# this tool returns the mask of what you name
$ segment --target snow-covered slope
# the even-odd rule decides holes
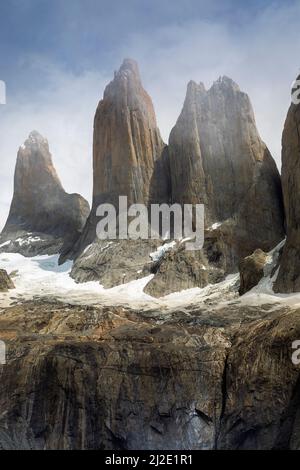
[[[158,300],[142,292],[153,275],[110,289],[105,289],[97,282],[89,282],[78,285],[69,275],[73,263],[68,262],[60,266],[58,264],[58,255],[26,258],[19,254],[6,253],[0,254],[0,266],[12,275],[16,289],[0,295],[0,307],[5,307],[19,301],[30,300],[34,298],[44,298],[76,304],[121,305],[144,309],[159,308],[163,309],[182,308],[189,306],[202,306],[208,308],[218,308],[233,305],[258,305],[273,304],[275,309],[283,304],[293,307],[300,307],[300,293],[286,295],[274,294],[272,287],[278,271],[274,272],[278,258],[278,254],[284,243],[284,241],[269,253],[267,263],[265,267],[265,276],[258,285],[242,297],[238,297],[239,274],[230,275],[222,282],[202,288],[195,288],[171,294]]]

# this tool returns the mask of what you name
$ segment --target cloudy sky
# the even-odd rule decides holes
[[[182,107],[187,83],[191,79],[204,82],[208,88],[220,75],[228,75],[238,83],[241,89],[249,94],[254,108],[259,131],[280,167],[281,134],[290,99],[290,87],[299,70],[300,18],[300,2],[296,0],[254,0],[90,0],[8,0],[0,2],[0,79],[7,83],[7,104],[0,108],[0,228],[5,222],[13,190],[13,174],[17,151],[31,130],[36,129],[48,138],[54,162],[66,191],[80,193],[90,200],[92,189],[92,129],[94,112],[106,85],[125,56],[138,60],[144,85],[153,99],[161,132],[166,142]]]

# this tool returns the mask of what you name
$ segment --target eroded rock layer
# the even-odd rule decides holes
[[[171,311],[151,310],[131,310],[118,307],[74,306],[43,302],[30,302],[2,310],[0,318],[0,337],[7,345],[7,365],[0,367],[0,449],[111,449],[116,450],[159,449],[299,449],[299,366],[294,365],[291,359],[291,344],[300,334],[300,311],[270,310],[270,306],[250,307],[232,304],[225,307],[183,309]]]

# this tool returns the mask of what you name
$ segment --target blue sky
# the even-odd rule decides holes
[[[133,57],[139,62],[143,83],[153,99],[161,132],[165,141],[180,112],[184,98],[187,82],[191,79],[204,82],[208,88],[219,75],[226,74],[232,78],[250,95],[260,132],[280,166],[280,144],[283,125],[289,103],[290,85],[299,70],[300,18],[300,2],[292,0],[279,1],[191,0],[122,0],[2,0],[0,4],[0,79],[5,80],[7,87],[7,106],[0,106],[0,227],[4,224],[12,193],[13,171],[18,148],[32,129],[37,129],[48,138],[54,161],[66,190],[81,193],[90,200],[92,188],[92,126],[95,109],[106,85],[125,57]]]

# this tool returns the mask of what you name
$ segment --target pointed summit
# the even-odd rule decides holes
[[[274,247],[283,237],[283,215],[280,177],[276,165],[267,148],[260,138],[256,126],[253,110],[248,96],[240,90],[238,85],[227,76],[219,78],[207,92],[203,84],[189,83],[183,109],[170,135],[169,144],[170,165],[172,182],[172,201],[179,203],[203,203],[205,207],[206,226],[231,220],[230,225],[231,239],[236,238],[233,257],[246,256],[257,248],[268,250]],[[232,226],[238,223],[238,227]]]
[[[125,73],[130,73],[134,76],[140,78],[140,76],[138,64],[136,61],[130,58],[125,58],[119,70],[119,72],[120,74]]]
[[[217,81],[214,82],[212,86],[212,88],[216,88],[231,89],[236,92],[240,92],[240,89],[238,85],[235,81],[230,78],[226,76],[220,76]]]
[[[41,185],[44,189],[42,190],[51,192],[54,190],[63,190],[61,183],[53,164],[48,142],[38,131],[32,131],[18,151],[15,173],[14,199],[21,199],[25,193],[28,193],[28,189],[31,188],[31,193],[37,185]]]
[[[33,130],[29,135],[28,139],[26,140],[24,145],[32,145],[37,144],[44,145],[48,145],[48,141],[38,132],[39,131]]]
[[[2,237],[13,239],[19,238],[20,234],[37,233],[51,236],[55,238],[61,238],[62,242],[66,240],[73,240],[78,236],[84,225],[89,212],[89,205],[82,197],[76,194],[67,194],[63,188],[53,164],[47,139],[34,130],[19,149],[16,164],[14,182],[14,194],[7,222],[2,233]]]
[[[152,100],[143,87],[140,77],[137,63],[131,59],[125,59],[118,72],[115,73],[114,78],[106,87],[103,98],[100,102],[96,111],[94,126],[93,162],[94,172],[93,201],[92,211],[83,235],[82,246],[89,244],[96,238],[96,209],[100,204],[109,203],[118,208],[119,196],[127,196],[129,205],[135,203],[143,203],[147,205],[150,198],[149,194],[156,163],[161,157],[165,145],[162,140],[157,124]]]

